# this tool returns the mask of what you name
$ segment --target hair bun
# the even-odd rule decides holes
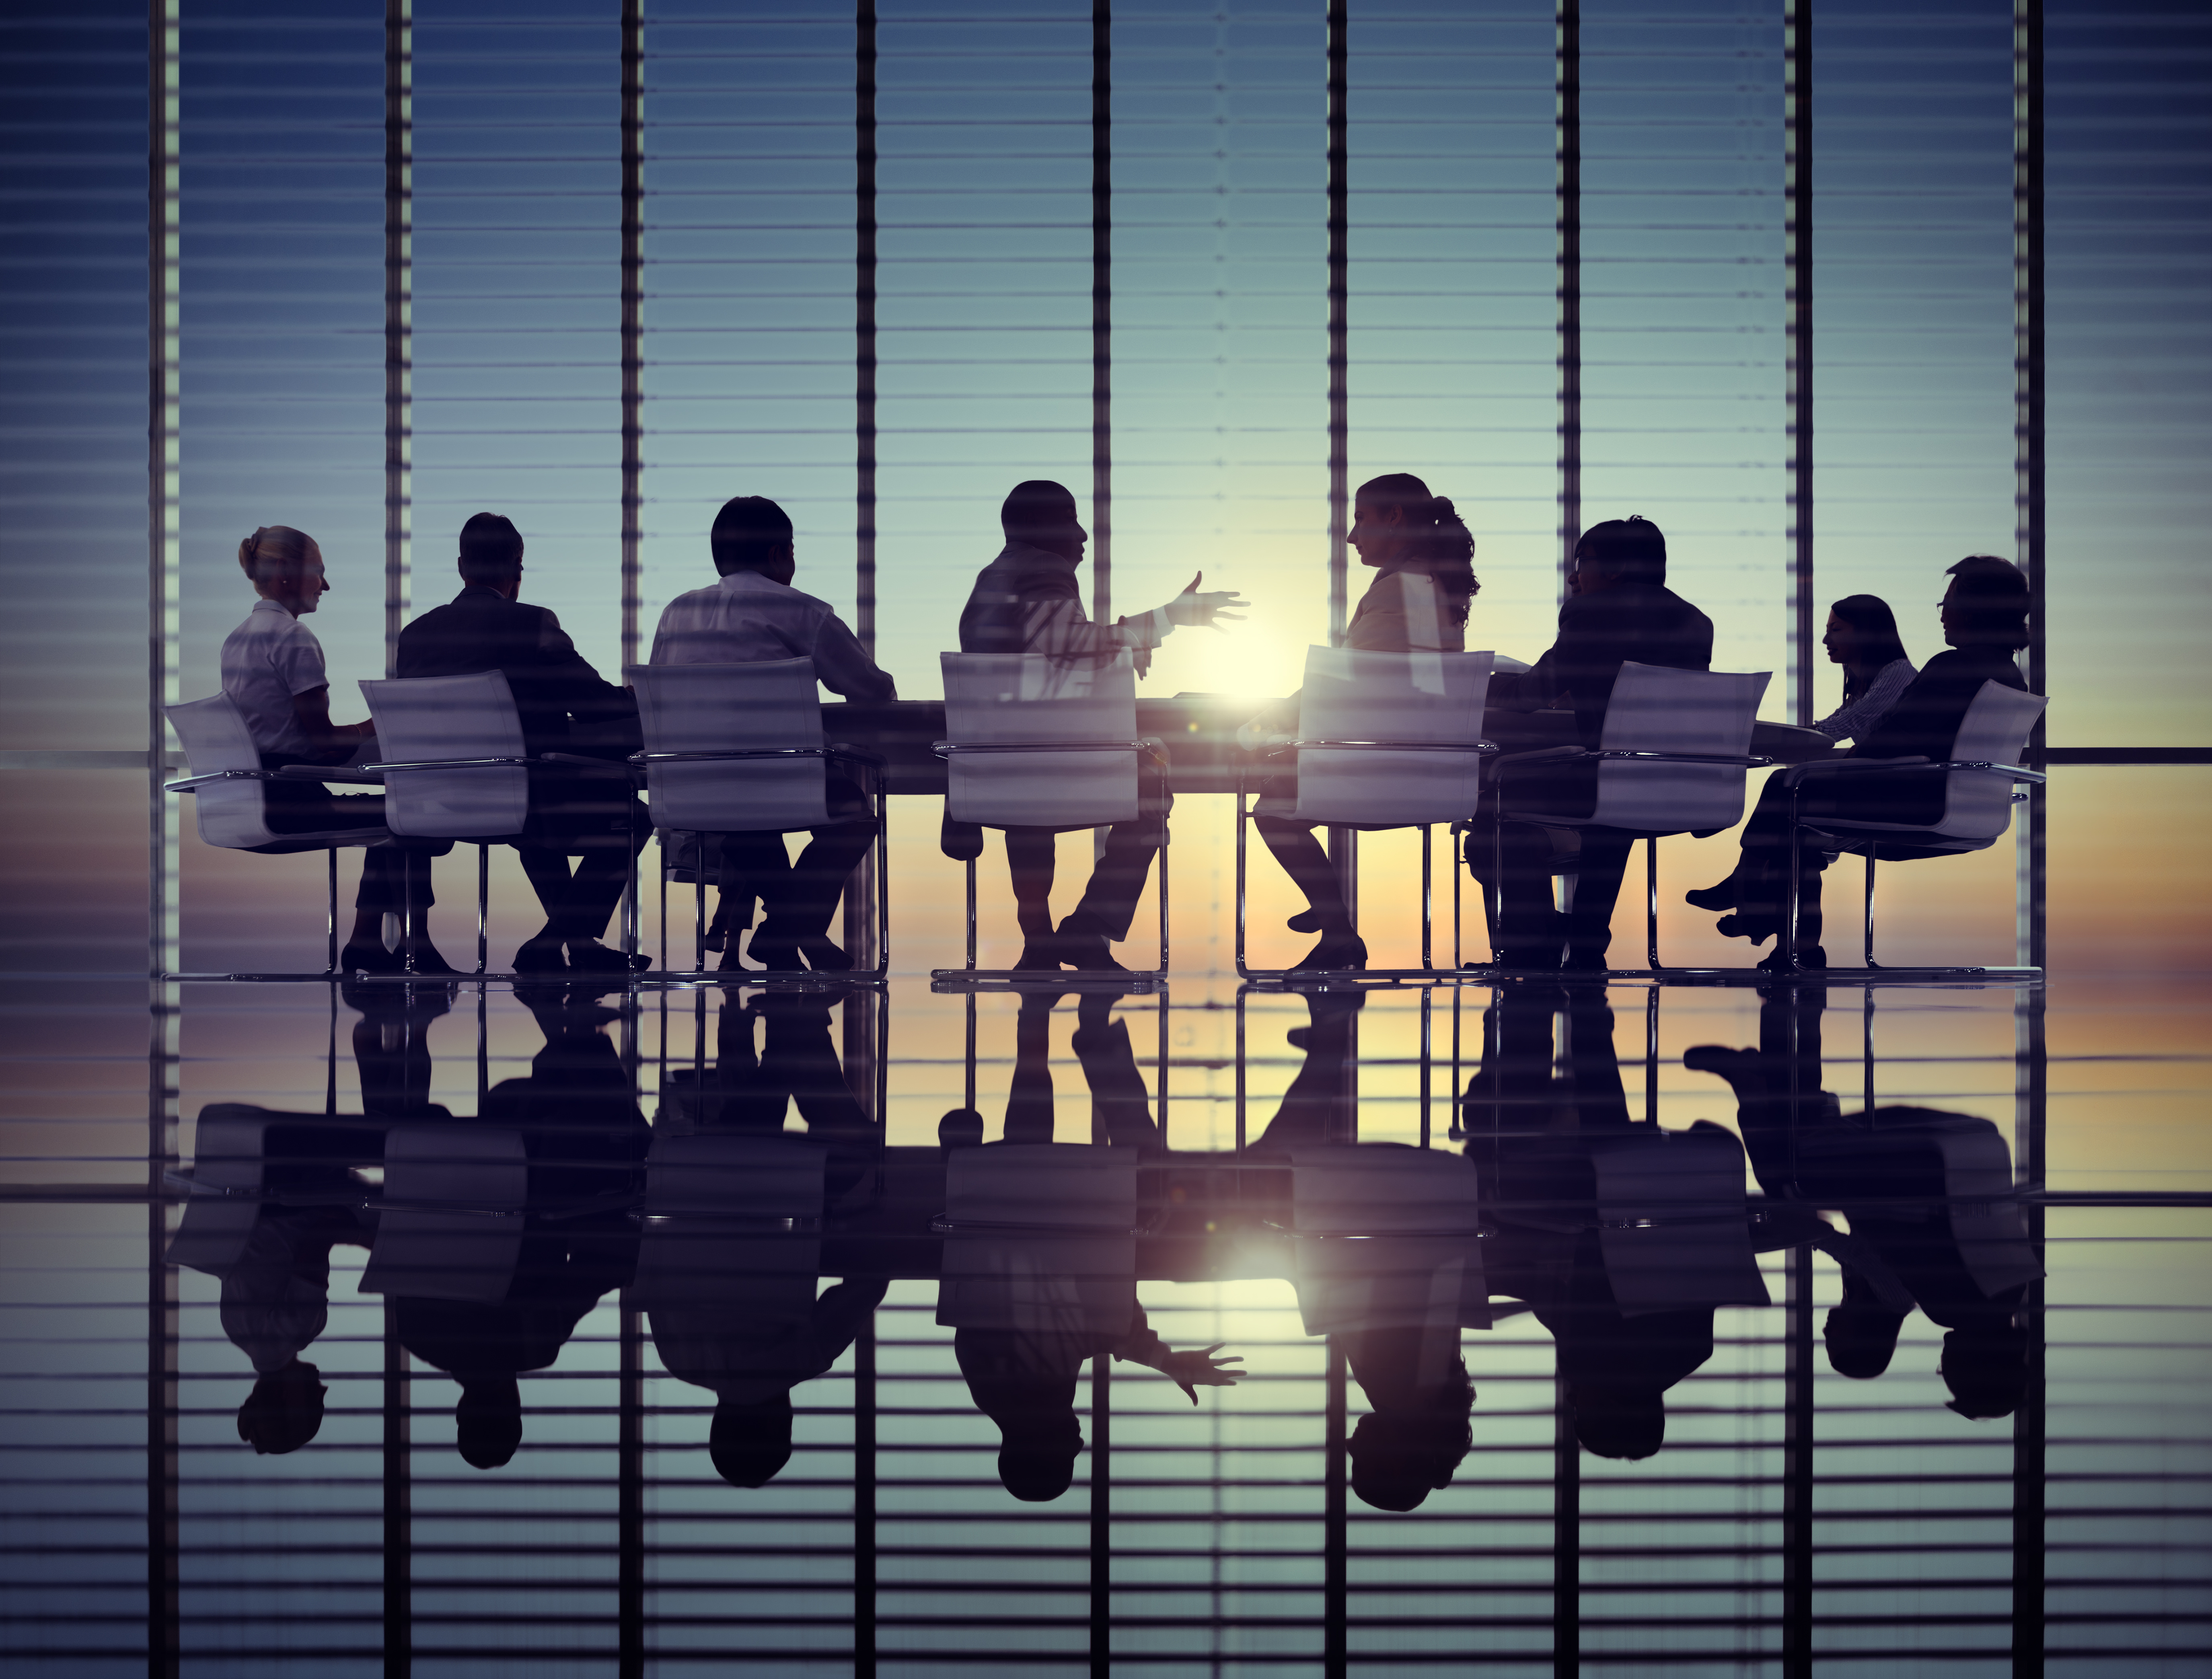
[[[1442,496],[1432,496],[1431,511],[1433,520],[1439,522],[1455,517],[1455,508],[1450,498]]]

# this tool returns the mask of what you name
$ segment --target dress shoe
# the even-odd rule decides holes
[[[1285,924],[1290,930],[1303,933],[1317,933],[1322,930],[1324,922],[1321,912],[1310,908],[1288,918]]]
[[[1716,931],[1724,937],[1744,939],[1756,946],[1776,935],[1777,929],[1770,926],[1765,926],[1749,916],[1738,913],[1722,916],[1716,925]]]
[[[1058,953],[1055,935],[1048,934],[1036,939],[1025,939],[1021,956],[1013,965],[1012,971],[1058,971],[1061,965]]]
[[[940,1119],[938,1133],[941,1150],[948,1153],[956,1148],[981,1145],[985,1127],[982,1116],[975,1110],[963,1108],[951,1110]]]
[[[570,971],[579,973],[625,973],[646,970],[650,965],[650,958],[641,953],[634,956],[606,946],[596,940],[569,941],[568,947],[568,964]]]
[[[1126,967],[1113,956],[1105,930],[1094,916],[1079,910],[1063,919],[1054,937],[1054,946],[1060,963],[1083,971],[1127,971]]]
[[[1826,965],[1824,949],[1819,945],[1798,946],[1794,965],[1788,952],[1779,948],[1755,965],[1761,970],[1770,972],[1786,972],[1805,970],[1824,970]]]
[[[516,973],[561,973],[568,970],[562,941],[556,938],[538,937],[526,941],[518,948],[513,959],[512,970]]]
[[[401,954],[386,949],[380,940],[350,940],[341,950],[338,966],[341,973],[398,974],[404,971],[404,960]]]
[[[412,974],[433,978],[461,976],[460,972],[450,965],[434,945],[426,939],[409,940],[403,947],[401,953],[407,970]]]
[[[1354,933],[1345,932],[1327,935],[1303,958],[1292,965],[1292,971],[1350,970],[1364,970],[1369,953],[1364,941]]]
[[[1714,912],[1733,911],[1737,906],[1733,876],[1709,888],[1692,890],[1685,893],[1685,901],[1694,907]]]

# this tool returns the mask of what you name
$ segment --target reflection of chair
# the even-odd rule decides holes
[[[222,1279],[238,1263],[260,1211],[264,1167],[264,1134],[280,1116],[258,1107],[233,1104],[210,1104],[198,1116],[193,1166],[189,1179],[191,1195],[165,1255],[166,1262],[184,1265]]]
[[[1133,669],[1127,656],[1100,665],[1053,660],[1042,655],[941,654],[948,738],[935,748],[947,761],[946,814],[952,821],[979,825],[1073,830],[1137,820],[1140,813],[1139,763],[1165,795],[1165,766],[1157,743],[1137,737]],[[1160,952],[1157,975],[1168,967],[1168,859],[1164,826],[1158,859]],[[977,906],[975,861],[966,861],[966,963],[962,972],[976,973]]]
[[[1687,832],[1702,836],[1733,827],[1742,819],[1747,769],[1770,761],[1747,754],[1755,714],[1771,672],[1735,673],[1694,672],[1626,662],[1622,665],[1611,692],[1597,749],[1566,746],[1508,755],[1497,761],[1498,822],[1523,822],[1543,827],[1611,830],[1643,836],[1647,857],[1647,956],[1653,970],[1661,968],[1658,953],[1656,840],[1664,835]],[[1595,800],[1587,816],[1514,806],[1512,782],[1516,773],[1583,763],[1595,765]],[[1499,923],[1500,906],[1494,895],[1490,912],[1494,937]],[[1502,858],[1494,852],[1494,878],[1502,877]]]
[[[390,838],[390,830],[374,827],[279,835],[268,826],[265,788],[273,780],[320,780],[323,773],[308,766],[285,766],[285,771],[264,770],[244,717],[228,695],[165,706],[165,713],[183,745],[191,773],[186,779],[166,784],[170,792],[192,791],[198,797],[197,821],[201,841],[213,847],[278,855],[320,849],[328,853],[327,890],[328,970],[336,973],[338,958],[337,916],[337,851],[343,847],[379,845]]]
[[[946,1163],[945,1214],[934,1226],[945,1236],[938,1323],[957,1328],[1118,1335],[1127,1332],[1134,1305],[1138,1165],[1133,1150],[1082,1145],[997,1145],[957,1150]]]
[[[2047,699],[1989,680],[1971,703],[1956,733],[1950,759],[1939,763],[1916,759],[1843,759],[1799,765],[1781,773],[1791,793],[1790,881],[1801,879],[1802,843],[1808,836],[1824,849],[1857,853],[1865,859],[1864,933],[1866,968],[1875,970],[1873,906],[1877,860],[1909,861],[1987,849],[2010,828],[2014,782],[2042,783],[2045,775],[2017,766],[2033,728],[2048,704]],[[1806,819],[1797,814],[1806,788],[1817,781],[1841,789],[1853,776],[1942,775],[1944,779],[1944,810],[1938,821],[1923,826],[1823,814]],[[1796,951],[1797,893],[1792,891],[1785,951]]]
[[[1464,822],[1477,808],[1483,754],[1494,749],[1480,739],[1494,654],[1487,651],[1393,653],[1311,646],[1298,703],[1300,739],[1278,751],[1294,755],[1297,782],[1297,821],[1372,830],[1418,825],[1422,830],[1421,973],[1433,971],[1431,855],[1433,825]],[[1246,810],[1240,793],[1237,844],[1236,958],[1240,975],[1250,976],[1245,961]]]
[[[478,973],[486,970],[489,844],[520,834],[528,816],[530,760],[512,694],[503,672],[495,671],[453,677],[362,680],[359,684],[375,724],[380,763],[370,767],[383,772],[387,824],[395,835],[471,841],[478,846],[477,925]]]
[[[667,849],[672,835],[798,831],[822,827],[830,820],[824,792],[829,763],[866,770],[875,786],[875,961],[863,977],[879,977],[888,968],[887,866],[884,853],[884,812],[879,757],[847,746],[824,744],[816,674],[811,659],[798,659],[743,664],[625,666],[624,675],[636,692],[645,747],[641,754],[653,824]],[[694,966],[703,967],[704,867],[700,867]]]
[[[529,1175],[523,1138],[519,1131],[485,1127],[400,1127],[387,1133],[383,1194],[372,1206],[379,1214],[375,1239],[358,1288],[364,1293],[490,1303],[505,1299],[520,1256]]]
[[[1649,1129],[1585,1141],[1594,1170],[1600,1247],[1615,1304],[1625,1317],[1723,1305],[1766,1305],[1771,1299],[1753,1254],[1747,1225],[1744,1147],[1723,1128],[1702,1122],[1686,1133]]]
[[[813,1305],[819,1268],[819,1225],[825,1201],[828,1145],[799,1136],[695,1134],[655,1136],[647,1161],[644,1217],[635,1286],[651,1309],[719,1303],[741,1284],[754,1311],[773,1299],[799,1317]]]
[[[1462,1154],[1386,1144],[1303,1147],[1291,1153],[1292,1218],[1296,1238],[1294,1280],[1305,1330],[1310,1335],[1401,1329],[1436,1330],[1455,1343],[1460,1329],[1490,1326],[1475,1168]]]

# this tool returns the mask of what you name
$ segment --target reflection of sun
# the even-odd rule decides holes
[[[1180,629],[1158,649],[1144,691],[1155,696],[1194,692],[1260,699],[1290,694],[1300,686],[1307,645],[1325,637],[1325,627],[1288,622],[1289,614],[1270,611],[1256,602],[1243,623],[1225,625],[1219,633],[1196,628]]]

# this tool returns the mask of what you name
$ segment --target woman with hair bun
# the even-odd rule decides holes
[[[1463,651],[1471,600],[1480,587],[1470,568],[1474,540],[1449,498],[1434,496],[1420,478],[1397,472],[1370,480],[1358,488],[1349,540],[1363,564],[1377,571],[1347,626],[1346,647],[1378,652]],[[1364,968],[1368,952],[1355,931],[1336,875],[1310,824],[1296,818],[1297,781],[1294,772],[1269,777],[1255,809],[1255,825],[1267,846],[1307,897],[1309,908],[1288,921],[1292,930],[1320,933],[1321,941],[1295,968],[1340,970]],[[1296,727],[1296,700],[1250,727]]]

